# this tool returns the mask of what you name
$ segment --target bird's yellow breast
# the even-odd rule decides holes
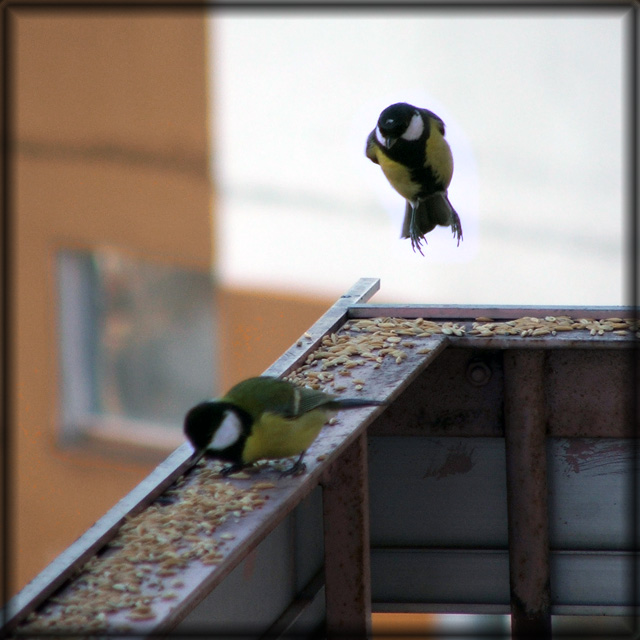
[[[391,159],[382,152],[378,152],[377,155],[378,162],[391,186],[402,196],[406,199],[411,201],[415,199],[421,188],[419,184],[414,183],[411,179],[410,170],[404,165]]]
[[[430,135],[426,143],[426,157],[425,166],[429,167],[440,181],[445,189],[448,187],[451,181],[453,170],[453,159],[450,147],[437,126],[432,125]]]
[[[450,147],[435,122],[431,122],[429,137],[426,142],[424,161],[424,165],[441,185],[441,189],[446,190],[451,181],[453,170],[453,160]],[[367,150],[367,154],[375,154],[375,158],[392,187],[402,196],[409,201],[414,201],[423,188],[422,184],[413,181],[410,168],[386,155],[383,150],[372,144]]]
[[[264,413],[254,425],[250,435],[247,439],[242,454],[242,461],[247,464],[260,459],[270,459],[290,457],[300,454],[308,448],[317,436],[328,418],[328,412],[324,410],[313,410],[294,419],[288,419],[272,413]]]

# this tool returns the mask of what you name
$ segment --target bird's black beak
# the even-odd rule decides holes
[[[190,458],[190,466],[195,466],[201,459],[206,453],[206,448],[202,448],[204,449],[195,449]]]
[[[397,139],[397,138],[396,138],[389,137],[385,138],[385,146],[388,150],[389,149],[396,143]]]

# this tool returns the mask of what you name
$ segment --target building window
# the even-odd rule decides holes
[[[96,445],[103,450],[124,444],[165,453],[184,441],[181,430],[183,416],[190,406],[203,399],[212,396],[215,388],[215,359],[214,294],[210,274],[140,260],[111,248],[91,252],[63,250],[57,255],[57,276],[60,301],[58,314],[62,390],[60,442],[65,446]]]

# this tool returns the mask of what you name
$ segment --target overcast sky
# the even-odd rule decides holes
[[[625,11],[476,12],[411,11],[316,13],[306,12],[217,12],[210,22],[212,132],[214,153],[214,176],[219,188],[216,210],[217,276],[228,285],[338,297],[360,277],[381,277],[382,288],[373,301],[468,304],[599,305],[626,303],[625,268],[624,146]],[[403,100],[432,110],[445,121],[456,168],[448,195],[463,220],[464,240],[457,248],[448,227],[429,234],[425,258],[412,252],[409,241],[398,239],[405,202],[388,184],[379,168],[364,157],[364,142],[384,106]]]

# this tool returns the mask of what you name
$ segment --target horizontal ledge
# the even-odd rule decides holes
[[[382,601],[372,601],[372,613],[413,613],[446,614],[500,615],[510,615],[510,605],[506,604],[441,603],[429,603]],[[636,614],[631,606],[610,605],[551,605],[551,616],[609,616],[632,618]]]
[[[497,615],[510,615],[510,605],[506,604],[481,604],[459,603],[444,603],[377,601],[372,601],[372,613],[421,613],[444,614],[474,614]]]
[[[473,320],[477,317],[490,317],[495,320],[502,320],[513,319],[524,316],[538,317],[567,315],[572,316],[601,318],[610,317],[620,317],[620,314],[628,314],[627,317],[633,317],[640,312],[640,309],[629,306],[615,306],[611,307],[599,306],[588,307],[570,306],[553,306],[545,307],[521,305],[506,305],[502,306],[488,305],[453,305],[411,304],[371,304],[366,303],[349,305],[349,318],[391,317],[412,318],[422,317],[432,319],[453,320],[460,319]]]
[[[509,552],[507,546],[502,548],[490,547],[455,547],[433,546],[382,545],[371,542],[371,553],[410,553],[426,555],[431,554],[441,554],[465,556],[478,555],[493,555],[500,556]],[[604,557],[617,557],[626,558],[630,560],[636,557],[636,552],[632,549],[628,550],[614,549],[561,549],[551,547],[550,551],[553,556],[590,556],[599,558]]]

